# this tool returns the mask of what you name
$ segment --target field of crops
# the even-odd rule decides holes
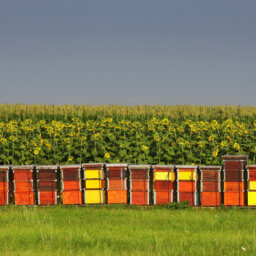
[[[213,209],[184,209],[180,210],[145,208],[136,208],[101,206],[99,207],[58,207],[36,208],[12,207],[0,208],[0,247],[1,255],[85,255],[89,256],[106,255],[181,255],[255,255],[256,251],[255,238],[256,212],[252,209],[231,209],[227,210]]]
[[[125,162],[138,164],[142,163],[195,164],[221,164],[221,155],[228,154],[249,154],[249,162],[255,163],[256,151],[255,137],[256,133],[256,107],[222,106],[88,106],[76,106],[66,105],[60,106],[0,105],[0,164],[66,164],[86,162],[109,162],[114,163]]]

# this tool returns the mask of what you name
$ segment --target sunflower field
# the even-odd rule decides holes
[[[19,105],[13,105],[1,104],[0,109],[0,164],[77,164],[83,162],[106,162],[115,163],[122,162],[138,164],[146,163],[157,164],[222,164],[221,156],[225,154],[249,154],[250,161],[255,163],[256,153],[256,118],[256,107],[222,106],[101,106],[77,106],[65,105],[61,106]]]

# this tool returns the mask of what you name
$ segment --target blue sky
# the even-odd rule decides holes
[[[226,0],[179,1],[133,0],[126,1],[118,0],[99,1],[65,0],[58,1],[52,0],[11,0],[0,2],[0,99],[2,103],[79,104],[228,104],[255,105],[256,85],[256,1]]]

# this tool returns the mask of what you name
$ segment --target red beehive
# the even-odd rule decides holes
[[[108,164],[106,165],[107,171],[107,200],[108,204],[127,204],[127,164]]]
[[[35,202],[35,197],[34,192],[35,182],[33,176],[33,166],[16,166],[14,167],[13,168],[13,180],[14,190],[13,188],[14,196],[14,200],[16,205],[33,205]]]
[[[9,166],[0,166],[0,205],[5,205],[9,204]]]
[[[159,181],[158,180],[154,181],[154,190],[158,192],[163,191],[173,191],[174,189],[174,182],[168,181],[161,181],[163,180]]]
[[[56,166],[51,166],[47,165],[45,166],[38,166],[36,167],[37,173],[37,186],[38,204],[41,205],[53,205],[57,204],[58,191],[57,184],[57,173],[58,167]]]
[[[220,179],[221,166],[201,166],[199,168],[201,175],[201,205],[204,206],[220,206],[221,204],[221,177]]]
[[[131,165],[130,167],[129,165],[130,175],[129,183],[130,185],[130,204],[137,205],[149,205],[150,203],[150,198],[149,200],[150,195],[149,178],[150,165]]]
[[[244,206],[245,204],[245,193],[244,174],[244,170],[248,160],[248,156],[244,156],[236,155],[238,156],[233,156],[225,155],[227,156],[223,156],[224,166],[224,204],[227,206]]]
[[[252,181],[256,181],[256,168],[251,168],[251,166],[247,166],[248,174],[248,180]]]
[[[239,181],[240,182],[244,181],[244,171],[235,171],[231,170],[233,171],[226,170],[224,173],[224,181],[229,182]]]
[[[77,165],[71,165],[67,166],[62,166],[60,167],[61,173],[62,185],[61,189],[62,193],[62,202],[64,205],[75,204],[79,205],[83,203],[82,193],[81,180],[81,166]]]
[[[185,201],[189,201],[190,206],[195,206],[199,205],[198,181],[197,166],[181,165],[183,166],[176,166],[177,170],[177,202]]]
[[[153,167],[153,202],[155,205],[173,203],[174,199],[175,179],[174,166],[170,165],[156,165],[154,166]]]

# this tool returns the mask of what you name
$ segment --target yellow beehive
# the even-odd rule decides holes
[[[253,206],[255,206],[256,204],[256,191],[248,191],[248,205]]]
[[[103,170],[85,170],[85,179],[103,179],[105,178],[105,174],[104,174]]]
[[[98,204],[105,203],[105,191],[103,190],[85,190],[85,204]]]
[[[172,172],[157,172],[157,170],[154,174],[154,180],[161,180],[174,181],[175,179],[175,174]]]
[[[100,180],[101,179],[97,180],[85,180],[85,188],[88,189],[98,189],[105,188],[105,180]]]
[[[256,181],[250,181],[249,184],[249,190],[256,190]]]
[[[178,176],[179,174],[179,180],[185,180],[183,181],[190,180],[195,180],[196,178],[196,173],[192,171],[181,171],[183,172],[179,172]]]

